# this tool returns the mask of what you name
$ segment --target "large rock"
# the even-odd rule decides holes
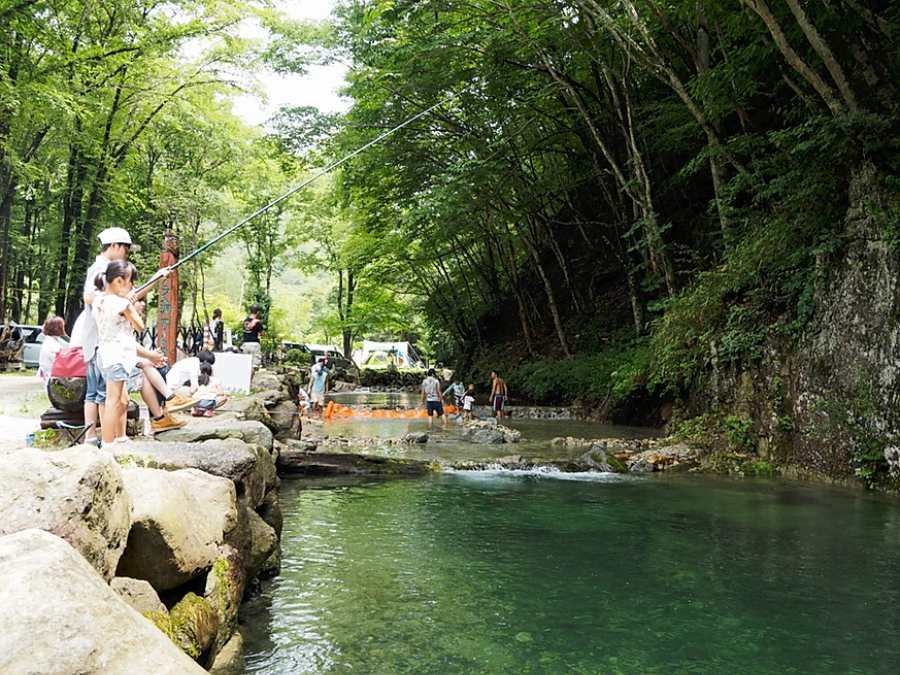
[[[260,422],[270,429],[273,427],[274,423],[266,407],[266,399],[256,395],[250,396],[230,399],[221,409],[222,412],[234,413],[243,420],[256,421]]]
[[[300,438],[301,428],[301,424],[298,407],[293,401],[285,400],[268,409],[275,428],[273,430],[276,435],[279,439],[296,438]]]
[[[283,384],[283,379],[278,375],[266,369],[258,369],[253,374],[251,382],[251,389],[255,391],[273,390],[277,390],[281,388]]]
[[[362,455],[347,453],[316,452],[309,454],[294,454],[281,458],[279,467],[284,473],[313,476],[348,475],[409,476],[427,474],[434,470],[433,464],[418,460],[394,458],[372,455]]]
[[[40,530],[32,529],[0,538],[0,657],[0,672],[7,674],[56,673],[96,673],[129,675],[139,673],[182,675],[205,672],[147,620],[126,604],[105,582],[77,551],[59,537]]]
[[[235,632],[227,643],[218,653],[209,670],[210,675],[242,675],[245,671],[245,664],[243,644],[243,638],[239,632]]]
[[[514,443],[518,442],[521,438],[521,432],[498,424],[492,420],[490,421],[474,421],[466,423],[466,427],[463,433],[463,437],[470,442],[478,444],[491,444]]]
[[[193,469],[170,471],[132,467],[123,469],[124,483],[133,501],[132,525],[127,545],[118,566],[117,575],[148,580],[158,592],[173,589],[206,572],[216,560],[221,546],[237,524],[237,510],[235,488],[231,481]]]
[[[126,542],[130,523],[130,501],[124,490],[120,468],[111,455],[89,444],[53,452],[30,448],[0,455],[0,534],[8,534],[28,528],[40,528],[63,538],[73,546],[107,579],[112,578]]]
[[[156,436],[158,440],[166,442],[180,442],[195,443],[212,439],[220,439],[237,438],[249,444],[256,444],[271,450],[273,443],[273,435],[270,429],[263,423],[252,420],[242,420],[215,417],[211,418],[193,418],[187,426],[162,432],[157,432]]]
[[[280,539],[283,526],[283,514],[280,505],[279,496],[277,491],[274,490],[267,493],[263,501],[258,508],[257,512],[266,523],[275,530],[277,537]]]
[[[147,617],[165,634],[189,656],[205,665],[214,646],[219,628],[219,616],[208,601],[192,592],[188,592],[167,614],[159,613],[152,613]]]
[[[195,468],[207,473],[232,480],[235,484],[239,498],[246,496],[254,506],[261,502],[267,486],[273,485],[275,478],[274,464],[268,451],[263,448],[250,446],[235,437],[222,440],[211,440],[200,443],[137,441],[115,450],[116,459],[124,466],[138,466],[170,470]]]
[[[114,577],[110,583],[110,587],[131,607],[143,615],[153,612],[164,614],[169,612],[152,586],[145,580],[126,577]]]
[[[247,513],[250,536],[250,545],[247,566],[248,578],[255,577],[272,554],[278,547],[278,537],[274,529],[267,524],[255,511],[248,509]]]
[[[238,623],[238,612],[247,582],[244,559],[240,551],[228,544],[220,548],[220,554],[206,578],[204,598],[218,615],[218,631],[214,645],[213,654],[222,648],[236,630]]]

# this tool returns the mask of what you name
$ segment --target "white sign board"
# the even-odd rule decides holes
[[[223,389],[227,392],[249,393],[252,374],[252,355],[246,354],[225,352],[221,353],[216,352],[216,360],[213,366],[213,374],[219,381]]]

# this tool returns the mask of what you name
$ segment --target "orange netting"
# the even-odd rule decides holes
[[[329,400],[323,414],[324,419],[357,417],[362,418],[395,419],[404,419],[427,418],[427,413],[425,409],[389,410],[384,409],[368,410],[356,410],[351,407],[339,404]],[[458,412],[457,406],[449,405],[445,405],[444,410],[445,414],[452,415]]]

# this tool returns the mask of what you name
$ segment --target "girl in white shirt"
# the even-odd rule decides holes
[[[38,375],[46,386],[49,382],[53,363],[59,351],[68,345],[63,338],[65,334],[65,328],[64,319],[52,315],[47,318],[42,327],[43,339],[38,361],[39,362]]]
[[[123,260],[110,261],[105,273],[97,276],[95,282],[98,292],[91,307],[97,322],[99,342],[97,357],[106,382],[106,404],[102,418],[102,440],[104,445],[127,440],[126,425],[128,401],[128,380],[137,363],[137,344],[134,331],[143,331],[144,325],[141,317],[129,298],[137,272],[133,264]]]

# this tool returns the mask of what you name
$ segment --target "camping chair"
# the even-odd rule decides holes
[[[87,431],[94,425],[92,424],[88,425],[84,424],[78,425],[69,424],[62,421],[56,421],[55,428],[63,433],[66,438],[68,438],[69,443],[68,447],[72,447],[81,444]]]

